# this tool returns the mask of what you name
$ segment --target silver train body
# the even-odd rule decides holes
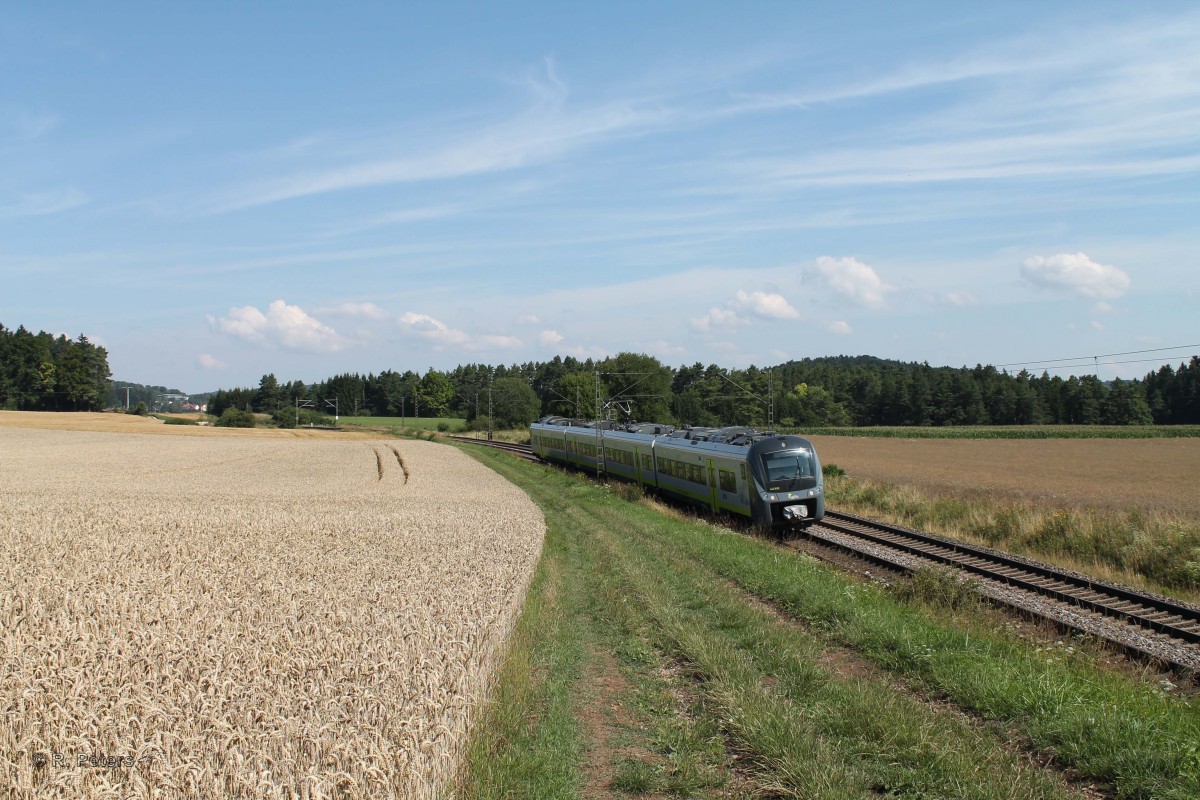
[[[607,473],[717,511],[730,512],[771,528],[806,527],[822,519],[825,512],[823,476],[813,443],[803,437],[759,432],[744,428],[676,430],[668,426],[645,424],[599,429],[596,424],[550,416],[531,425],[531,443],[534,453],[544,460]]]

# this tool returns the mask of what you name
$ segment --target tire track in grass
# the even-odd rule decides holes
[[[1087,797],[1108,797],[1112,792],[1082,778],[1073,770],[1055,762],[1053,754],[1015,743],[1012,729],[996,727],[974,712],[941,699],[931,699],[855,651],[828,643],[819,631],[738,586],[701,563],[652,538],[645,537],[646,560],[670,561],[671,567],[660,572],[677,580],[694,603],[703,604],[716,629],[745,632],[734,640],[788,696],[802,703],[816,685],[832,698],[826,726],[871,748],[903,745],[901,734],[909,733],[910,760],[948,759],[924,746],[924,741],[954,744],[949,760],[958,759],[957,771],[969,775],[978,764],[989,768],[994,775],[1014,775],[1013,797],[1056,796],[1069,787]],[[921,787],[937,796],[954,796],[945,786]],[[917,727],[906,732],[904,722]],[[960,778],[946,775],[953,783]],[[863,723],[850,724],[856,718]]]
[[[664,527],[661,539],[671,552],[686,553],[761,599],[767,600],[824,631],[828,638],[855,649],[891,673],[920,684],[968,711],[1018,729],[1034,750],[1054,754],[1060,762],[1090,780],[1112,783],[1121,798],[1200,798],[1200,716],[1189,703],[1174,701],[1153,688],[1086,663],[1054,658],[1004,636],[960,630],[905,607],[871,587],[848,587],[843,578],[758,540],[730,539],[704,532],[691,535]]]
[[[631,589],[675,649],[689,662],[710,695],[722,706],[733,734],[742,740],[776,778],[772,790],[836,797],[868,795],[878,791],[914,796],[1021,798],[1071,796],[1057,775],[1044,774],[994,737],[965,729],[896,694],[889,684],[864,694],[857,680],[844,687],[827,672],[814,666],[820,650],[814,643],[778,635],[738,593],[726,591],[716,604],[704,594],[722,595],[723,581],[688,568],[689,559],[652,552],[646,543],[654,539],[654,526],[635,524],[620,510],[591,508],[583,512],[595,518],[590,527],[601,532],[596,538],[625,571]],[[904,746],[908,764],[892,764]],[[957,752],[970,743],[965,756]],[[729,631],[742,631],[740,640]],[[915,717],[915,728],[905,727]]]

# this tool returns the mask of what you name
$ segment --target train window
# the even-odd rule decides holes
[[[652,457],[648,455],[642,455],[642,466],[644,471],[653,471]]]
[[[688,478],[692,483],[706,484],[704,466],[693,464],[689,466],[689,474]]]
[[[736,492],[736,476],[734,472],[730,470],[721,469],[719,472],[719,481],[721,490],[727,492]]]
[[[769,482],[787,481],[813,477],[814,473],[811,454],[806,450],[791,451],[766,454],[762,458]]]

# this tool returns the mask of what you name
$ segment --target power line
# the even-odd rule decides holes
[[[993,365],[998,368],[1013,366],[1031,366],[1064,362],[1090,361],[1093,366],[1099,358],[1106,358],[1138,354],[1195,348],[1200,348],[1200,344],[1191,344],[1178,346],[1130,351],[1107,354],[1089,355],[1074,357],[1037,361],[1015,362]],[[1109,362],[1112,363],[1139,363],[1135,361],[1127,362]],[[1143,361],[1156,361],[1162,359],[1146,359]],[[1075,365],[1062,365],[1066,367]]]
[[[1150,359],[1141,359],[1117,361],[1109,361],[1101,362],[1089,361],[1071,364],[1063,364],[1045,368],[1043,370],[1056,370],[1083,367],[1112,366],[1126,364],[1149,363],[1162,363],[1162,358],[1152,358]]]

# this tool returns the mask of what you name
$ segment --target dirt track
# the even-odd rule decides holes
[[[874,439],[851,437],[813,436],[822,464],[837,464],[853,476],[888,483],[908,485],[942,494],[1002,497],[1066,507],[1136,508],[1200,517],[1200,493],[1196,485],[1200,475],[1200,439],[988,440],[931,439]]]

